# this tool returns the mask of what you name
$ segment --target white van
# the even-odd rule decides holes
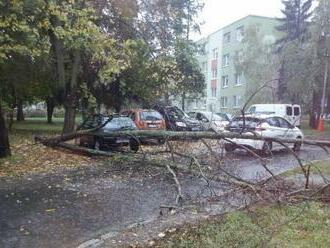
[[[301,112],[301,108],[300,105],[284,104],[253,104],[255,105],[251,105],[247,112],[249,114],[267,114],[276,115],[284,118],[288,120],[291,124],[295,126],[300,127]]]

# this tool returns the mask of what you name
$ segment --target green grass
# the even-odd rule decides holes
[[[26,118],[25,121],[19,122],[14,122],[12,129],[14,131],[23,131],[44,132],[61,132],[63,127],[64,118],[53,118],[53,122],[52,124],[48,124],[46,120],[46,118]],[[81,121],[81,118],[79,117],[80,118],[76,118],[76,122],[78,125]]]
[[[237,212],[231,213],[224,217],[218,222],[210,222],[202,224],[198,226],[186,228],[158,242],[156,246],[164,248],[184,247],[189,248],[210,247],[214,248],[229,247],[326,247],[330,247],[330,207],[322,204],[313,202],[314,203],[304,203],[294,206],[290,205],[281,207],[275,206],[258,208],[252,212]]]
[[[310,171],[311,175],[319,175],[321,174],[325,176],[330,176],[330,160],[325,160],[323,161],[319,161],[311,164],[311,169]],[[290,177],[295,175],[302,174],[301,168],[295,168],[285,172],[282,174],[281,175],[285,177]],[[303,167],[307,168],[308,164]]]
[[[309,126],[309,122],[305,120],[301,122],[301,128],[303,131],[304,135],[309,135],[307,136],[314,135],[322,135],[326,136],[326,135],[330,136],[330,123],[326,122],[325,123],[325,130],[324,132],[320,132],[317,130],[313,129]]]

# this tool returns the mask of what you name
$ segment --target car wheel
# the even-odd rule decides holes
[[[295,143],[294,144],[293,151],[297,152],[300,151],[302,144],[302,142],[300,141]],[[300,139],[299,137],[298,139]]]
[[[262,150],[263,154],[268,155],[271,153],[272,147],[272,142],[270,141],[265,141],[263,145]]]
[[[129,144],[131,151],[137,152],[139,149],[139,145],[140,145],[138,140],[136,139],[130,139],[130,144]]]
[[[233,144],[227,144],[229,143],[225,144],[224,148],[226,152],[233,152],[236,148],[237,147]]]

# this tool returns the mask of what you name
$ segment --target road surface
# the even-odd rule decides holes
[[[23,247],[76,247],[80,244],[104,233],[120,231],[133,223],[156,220],[159,216],[159,206],[163,204],[174,204],[176,189],[170,175],[163,169],[136,164],[114,165],[105,164],[100,167],[92,166],[88,169],[82,169],[65,173],[45,174],[24,177],[19,179],[0,178],[0,248]],[[260,165],[258,160],[242,151],[237,151],[227,156],[226,166],[231,167],[233,171],[248,180],[259,180],[266,177],[267,173]],[[208,197],[210,193],[206,187],[203,180],[184,173],[179,173],[179,178],[182,184],[185,201],[191,203],[202,196]],[[275,152],[268,165],[271,170],[277,174],[298,165],[297,161],[285,150]],[[329,156],[319,148],[304,146],[298,155],[306,161],[325,159]],[[228,190],[223,185],[213,184],[215,189],[218,193]]]

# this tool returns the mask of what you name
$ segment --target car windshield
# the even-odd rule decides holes
[[[177,120],[183,119],[188,117],[183,111],[178,108],[174,107],[167,109],[167,114],[168,114],[170,118]]]
[[[135,125],[130,118],[126,117],[114,117],[111,121],[106,124],[104,128],[107,129],[134,129],[135,127]]]
[[[253,117],[245,117],[245,126],[248,128],[254,128],[260,123],[261,119]],[[229,128],[242,128],[244,125],[244,118],[242,117],[237,117],[233,119],[229,126]]]
[[[140,114],[140,116],[141,120],[146,121],[155,121],[162,120],[162,117],[158,112],[154,111],[142,111]]]
[[[225,121],[227,120],[218,115],[214,113],[210,113],[212,112],[208,113],[203,113],[205,117],[209,120],[216,121]]]
[[[222,113],[218,113],[216,114],[222,118],[222,119],[226,121],[230,121],[230,120],[226,114]]]

